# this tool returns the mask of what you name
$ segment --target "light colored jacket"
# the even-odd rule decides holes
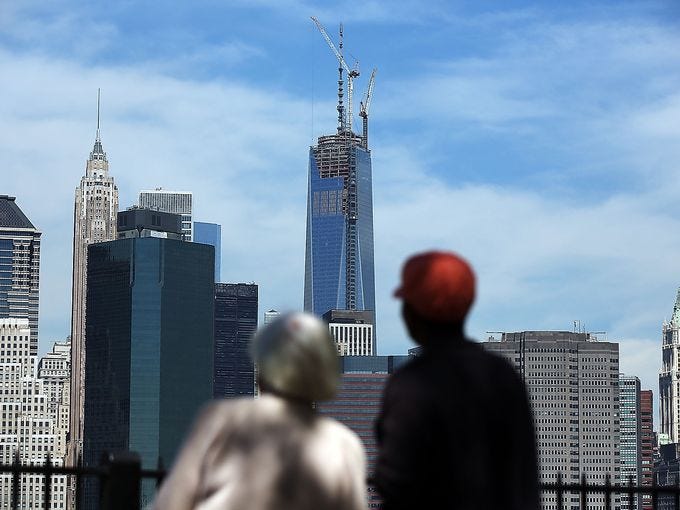
[[[336,421],[320,416],[308,406],[265,394],[258,400],[244,399],[221,401],[209,405],[198,418],[168,478],[164,481],[154,505],[155,510],[352,510],[366,509],[365,456],[360,441],[354,433]]]

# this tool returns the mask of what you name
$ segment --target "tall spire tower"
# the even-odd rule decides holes
[[[94,145],[86,164],[85,173],[75,191],[73,253],[71,352],[71,388],[70,433],[67,461],[71,466],[75,464],[82,449],[83,414],[85,366],[85,326],[87,283],[87,249],[89,244],[113,240],[116,238],[116,221],[118,209],[118,191],[113,178],[109,174],[109,163],[103,148],[100,135],[100,93],[98,89],[97,106],[97,127]]]
[[[352,98],[354,81],[359,75],[359,70],[348,66],[343,57],[343,30],[341,24],[338,50],[318,20],[312,18],[338,61],[338,133],[319,137],[316,146],[310,146],[307,215],[304,297],[304,309],[320,316],[332,310],[375,312],[374,253],[372,197],[372,172],[371,153],[362,136],[353,132]],[[343,99],[346,81],[347,103]]]

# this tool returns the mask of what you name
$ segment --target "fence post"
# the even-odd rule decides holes
[[[12,466],[12,494],[11,507],[13,510],[18,508],[19,502],[20,481],[19,480],[21,473],[21,463],[19,450],[17,449],[15,452],[14,458]]]
[[[43,507],[46,509],[49,509],[51,505],[51,494],[52,462],[51,455],[48,453],[46,460],[44,474],[44,481],[45,481],[43,497],[44,497],[44,503]]]
[[[102,463],[104,467],[108,468],[108,475],[101,480],[100,505],[101,510],[117,510],[121,509],[132,510],[138,510],[140,503],[141,462],[139,455],[133,452],[120,452],[104,454]]]

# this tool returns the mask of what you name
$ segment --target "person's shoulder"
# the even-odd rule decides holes
[[[363,452],[362,442],[358,435],[348,427],[334,419],[324,416],[317,415],[317,425],[321,435],[327,438],[332,438],[339,444],[354,451],[359,451]]]

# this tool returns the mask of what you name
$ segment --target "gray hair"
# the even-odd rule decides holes
[[[312,402],[332,399],[335,394],[339,379],[339,363],[335,345],[327,325],[315,316],[305,313],[296,312],[283,315],[258,331],[253,340],[251,347],[251,353],[254,361],[257,365],[260,379],[265,387],[286,397]]]

